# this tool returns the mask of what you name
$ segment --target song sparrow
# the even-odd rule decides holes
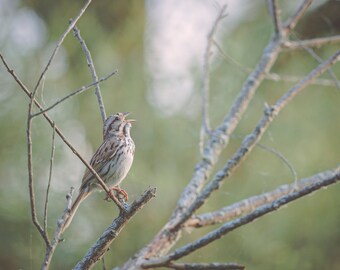
[[[135,145],[130,135],[131,123],[136,120],[126,118],[130,113],[118,113],[108,117],[105,121],[103,131],[103,142],[92,157],[90,164],[99,175],[104,182],[112,189],[117,191],[122,194],[127,201],[127,193],[118,186],[126,176],[130,169],[132,164],[135,150]],[[63,227],[62,231],[64,231],[70,224],[77,209],[82,201],[85,199],[94,191],[102,189],[97,180],[90,171],[86,169],[79,189],[79,193],[72,206],[68,217]]]

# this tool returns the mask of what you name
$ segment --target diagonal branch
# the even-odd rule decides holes
[[[223,121],[212,133],[205,145],[202,160],[198,162],[194,169],[193,176],[181,195],[177,203],[177,206],[173,212],[169,220],[160,231],[153,239],[150,243],[136,253],[131,259],[122,266],[121,270],[126,270],[138,266],[143,262],[143,258],[147,258],[158,257],[167,253],[170,248],[176,243],[181,236],[180,226],[176,226],[176,224],[184,222],[191,216],[189,214],[185,219],[181,218],[188,213],[191,206],[196,200],[206,181],[210,177],[214,167],[218,160],[221,153],[228,143],[231,135],[237,126],[242,116],[248,107],[250,102],[254,96],[256,91],[274,64],[279,54],[282,50],[281,44],[283,41],[282,37],[276,38],[274,37],[268,44],[264,50],[259,62],[253,71],[249,75],[242,87],[229,112],[225,117]],[[177,232],[174,228],[177,227]]]
[[[238,166],[248,155],[261,138],[264,133],[275,118],[286,105],[299,93],[307,86],[309,85],[312,80],[319,76],[340,60],[340,51],[338,51],[329,58],[328,60],[321,64],[303,79],[288,91],[270,108],[265,109],[264,115],[255,128],[253,132],[246,137],[243,141],[240,148],[238,150],[221,170],[217,172],[212,180],[204,188],[201,193],[197,198],[190,206],[186,212],[182,214],[179,219],[171,230],[172,231],[178,230],[192,215],[197,209],[201,207],[214,191],[215,191],[221,187],[223,180],[231,175],[232,173]]]
[[[172,216],[172,220],[181,215],[196,198],[205,181],[210,175],[213,167],[216,163],[222,151],[228,143],[231,134],[237,126],[241,117],[246,110],[255,93],[256,90],[260,84],[265,78],[270,69],[276,60],[280,50],[280,40],[272,40],[266,47],[258,65],[257,65],[255,69],[248,77],[228,114],[221,125],[211,133],[211,137],[206,144],[203,154],[203,159],[197,165],[195,169],[193,178],[187,186],[178,201],[177,207]]]
[[[115,70],[108,75],[99,79],[99,80],[83,86],[80,88],[74,91],[68,95],[62,98],[47,108],[36,113],[31,116],[34,117],[35,117],[44,113],[50,110],[55,107],[59,104],[70,98],[83,92],[91,88],[91,87],[99,85],[102,82],[106,80],[117,73],[117,70]]]
[[[311,48],[307,46],[303,46],[303,49],[309,53],[319,64],[323,62],[324,60],[316,54],[314,50]],[[333,80],[339,90],[340,90],[340,84],[335,74],[331,68],[327,71],[327,72]]]
[[[40,76],[34,89],[34,91],[37,90],[42,80],[49,68],[64,40],[68,34],[72,29],[84,13],[87,8],[90,4],[92,0],[87,0],[83,7],[80,11],[76,18],[72,22],[61,36],[58,41],[56,46],[50,57],[48,62],[46,66],[42,72]]]
[[[60,129],[56,126],[53,120],[49,117],[47,113],[42,113],[45,118],[49,123],[52,128],[54,127],[56,132],[61,139],[82,162],[89,170],[94,176],[97,180],[98,182],[108,195],[112,194],[111,193],[110,189],[107,187],[105,183],[100,177],[97,173],[92,167],[80,154],[68,140],[63,134]],[[1,54],[0,53],[0,57],[7,70],[18,84],[23,91],[31,98],[33,96],[32,94],[19,78],[14,71],[10,68],[5,60]],[[110,196],[113,200],[120,210],[125,210],[124,206],[120,203],[118,199],[113,196]],[[33,99],[34,103],[41,111],[44,109],[36,99]]]
[[[319,181],[300,190],[289,194],[282,197],[276,200],[271,203],[264,205],[256,209],[248,215],[226,223],[219,228],[209,233],[195,241],[177,249],[169,255],[153,260],[147,261],[141,266],[144,268],[150,268],[163,266],[168,264],[169,262],[177,260],[192,253],[198,249],[199,249],[226,235],[227,234],[232,231],[259,218],[260,217],[277,210],[282,206],[287,204],[295,200],[307,195],[324,187],[337,183],[340,179],[340,167],[336,167],[331,175],[327,174],[323,176],[319,174],[320,178]]]
[[[272,203],[273,201],[278,199],[295,191],[300,191],[305,187],[313,185],[319,181],[324,177],[328,177],[334,174],[336,172],[334,170],[330,170],[322,173],[317,174],[310,177],[304,178],[299,180],[294,183],[282,185],[271,191],[258,195],[254,196],[212,212],[201,214],[193,217],[187,221],[184,225],[186,227],[191,227],[200,228],[200,227],[213,225],[229,221],[240,216],[247,214],[253,211],[257,208],[265,204]]]
[[[121,212],[120,214],[104,232],[93,246],[89,249],[87,253],[80,262],[79,261],[73,270],[87,269],[91,269],[98,260],[100,260],[107,251],[111,244],[117,237],[121,231],[132,217],[150,200],[155,196],[156,192],[156,188],[148,188],[141,197],[133,202],[126,210],[126,212]]]
[[[80,30],[75,26],[73,28],[73,32],[74,36],[78,39],[86,57],[88,66],[90,69],[93,80],[94,81],[98,81],[98,77],[95,69],[91,54],[84,40],[81,36],[80,34]],[[102,98],[99,84],[96,84],[95,89],[95,93],[97,97],[98,102],[102,118],[103,123],[105,122],[106,118],[104,103]],[[70,20],[70,23],[72,23],[72,20]]]
[[[285,22],[283,26],[285,31],[287,35],[293,30],[298,22],[304,14],[312,2],[312,0],[303,0],[293,16],[292,16]]]
[[[226,61],[230,63],[244,73],[248,74],[251,73],[251,68],[244,66],[235,59],[226,53],[218,43],[214,40],[214,44],[220,53],[224,58]],[[273,73],[268,73],[266,74],[266,78],[267,80],[278,81],[283,81],[296,83],[302,79],[303,78],[298,76],[292,75],[288,75]],[[315,79],[312,83],[314,85],[329,86],[331,87],[336,86],[340,84],[339,80],[333,80],[325,79],[317,78],[319,79]],[[282,42],[283,46],[285,46],[286,42]],[[340,41],[340,37],[339,35],[339,40],[336,41]],[[295,40],[291,42],[295,43]],[[288,43],[291,41],[287,41]],[[302,43],[305,41],[301,41]]]

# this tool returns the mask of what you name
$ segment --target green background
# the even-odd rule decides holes
[[[93,2],[80,21],[78,26],[92,54],[99,78],[117,68],[120,73],[100,85],[107,112],[130,111],[137,121],[132,130],[132,136],[136,145],[136,154],[133,166],[123,185],[132,200],[139,197],[148,186],[157,186],[157,197],[138,213],[120,234],[105,257],[108,269],[121,264],[152,239],[169,217],[183,189],[190,180],[196,163],[200,160],[199,147],[200,112],[192,109],[189,104],[173,115],[165,115],[148,101],[148,71],[145,65],[144,40],[146,17],[145,3],[141,1],[114,1],[102,0]],[[274,213],[243,227],[183,260],[199,262],[237,262],[251,269],[340,269],[340,214],[339,185],[335,185],[306,197]],[[38,269],[44,257],[44,243],[31,222],[28,192],[26,126],[28,99],[1,65],[0,70],[0,122],[1,126],[0,153],[0,269]],[[339,88],[314,86],[307,88],[286,107],[266,132],[261,143],[282,153],[293,166],[300,179],[338,165],[340,154],[340,109]],[[46,28],[46,36],[39,48],[26,53],[17,50],[3,34],[0,40],[1,52],[29,89],[33,88],[58,38],[67,27],[68,19],[75,16],[81,8],[79,1],[32,1],[15,2],[15,13],[28,9],[40,17]],[[256,147],[248,158],[199,212],[214,210],[253,195],[272,190],[280,184],[293,182],[293,178],[289,169],[276,155]],[[84,254],[117,214],[116,207],[103,201],[104,194],[97,193],[82,204],[71,226],[64,236],[66,241],[60,244],[53,259],[51,269],[70,269]],[[56,123],[79,151],[88,159],[101,142],[102,128],[99,110],[93,90],[66,101],[49,113]],[[219,42],[227,52],[245,66],[254,67],[271,36],[272,26],[264,4],[260,0],[251,20],[240,24]],[[38,93],[39,100],[43,99],[46,104],[50,104],[79,87],[92,81],[85,59],[77,40],[69,34],[62,47],[62,55],[68,59],[62,76],[53,78],[53,65],[44,82],[44,91]],[[78,187],[84,169],[80,161],[56,137],[56,150],[48,216],[50,235],[54,232],[55,225],[65,206],[65,195],[72,185]],[[213,126],[218,125],[228,111],[247,75],[218,55],[213,64],[211,78],[211,121]],[[221,167],[240,145],[242,137],[250,132],[262,115],[265,103],[273,104],[293,83],[265,81],[258,90],[227,149],[223,153],[217,168]],[[41,220],[48,174],[52,132],[43,118],[34,119],[33,142],[35,185],[38,215]],[[276,73],[303,76],[318,65],[309,54],[302,50],[282,52],[273,69]],[[185,233],[178,246],[193,240],[211,230],[211,226]],[[338,44],[316,49],[317,54],[325,60],[339,48]],[[195,76],[196,89],[194,95],[199,98],[202,76]],[[280,1],[285,19],[292,11],[292,0],[288,9]],[[334,35],[339,29],[332,27],[317,36]],[[333,68],[335,74],[339,74],[340,65]],[[102,269],[100,262],[94,269]],[[322,76],[329,79],[329,74]]]

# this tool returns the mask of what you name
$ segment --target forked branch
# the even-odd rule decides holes
[[[245,216],[226,223],[219,228],[209,233],[195,241],[175,250],[175,251],[168,255],[160,258],[148,261],[142,264],[142,268],[151,268],[158,267],[166,265],[170,262],[177,260],[184,257],[205,246],[217,240],[239,227],[249,223],[257,219],[262,216],[277,210],[281,207],[293,201],[309,194],[324,187],[337,183],[340,179],[340,167],[338,167],[333,170],[334,173],[321,178],[321,180],[298,191],[293,192],[280,198],[276,200],[271,203],[261,206]]]

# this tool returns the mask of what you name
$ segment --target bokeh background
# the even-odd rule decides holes
[[[108,269],[123,263],[154,236],[167,220],[184,186],[189,182],[195,165],[199,159],[200,93],[202,82],[202,62],[207,34],[218,11],[218,4],[228,3],[228,17],[221,23],[216,38],[225,52],[245,67],[254,68],[271,36],[272,27],[264,1],[227,1],[179,0],[116,1],[102,0],[93,2],[77,25],[92,54],[99,78],[117,68],[119,73],[100,85],[107,112],[130,111],[137,121],[132,130],[137,149],[134,164],[123,185],[133,201],[149,186],[157,186],[157,195],[123,230],[105,257]],[[190,256],[185,261],[208,262],[237,262],[253,269],[340,269],[340,185],[335,185],[291,204],[287,207],[246,226]],[[0,240],[0,269],[39,269],[44,255],[44,243],[31,222],[27,181],[26,126],[28,99],[0,64]],[[335,87],[313,85],[309,87],[286,107],[268,130],[261,143],[282,153],[293,166],[300,178],[335,167],[340,162],[340,90]],[[28,88],[33,88],[59,37],[82,7],[83,1],[0,0],[0,44],[1,52]],[[200,212],[212,210],[293,181],[293,177],[289,169],[276,155],[256,147],[253,152]],[[104,194],[99,193],[92,196],[82,204],[71,226],[64,236],[66,241],[59,245],[50,269],[70,269],[83,255],[117,214],[116,208],[103,200]],[[89,158],[101,142],[102,124],[94,91],[90,90],[63,103],[48,113],[83,156]],[[73,36],[69,35],[63,44],[38,93],[39,100],[46,106],[74,90],[92,81],[81,47]],[[65,195],[71,186],[78,187],[85,167],[57,137],[49,208],[48,223],[51,234],[65,206]],[[247,74],[214,50],[211,78],[211,122],[216,127],[228,111]],[[243,135],[250,133],[262,114],[265,102],[272,105],[293,83],[265,81],[259,89],[228,147],[224,152],[217,168],[223,165],[239,146]],[[340,1],[315,1],[295,32],[295,38],[310,38],[339,34]],[[52,131],[43,118],[34,120],[33,140],[34,146],[34,172],[38,214],[41,220],[48,176]],[[287,75],[304,76],[318,64],[306,51],[283,51],[272,71]],[[287,18],[297,6],[297,1],[279,1],[283,18]],[[185,235],[178,245],[186,243],[209,231],[212,227],[195,230]],[[336,44],[318,48],[316,54],[325,59],[340,47]],[[333,68],[339,79],[340,65]],[[100,262],[94,269],[102,269]],[[331,79],[326,73],[322,78]]]

